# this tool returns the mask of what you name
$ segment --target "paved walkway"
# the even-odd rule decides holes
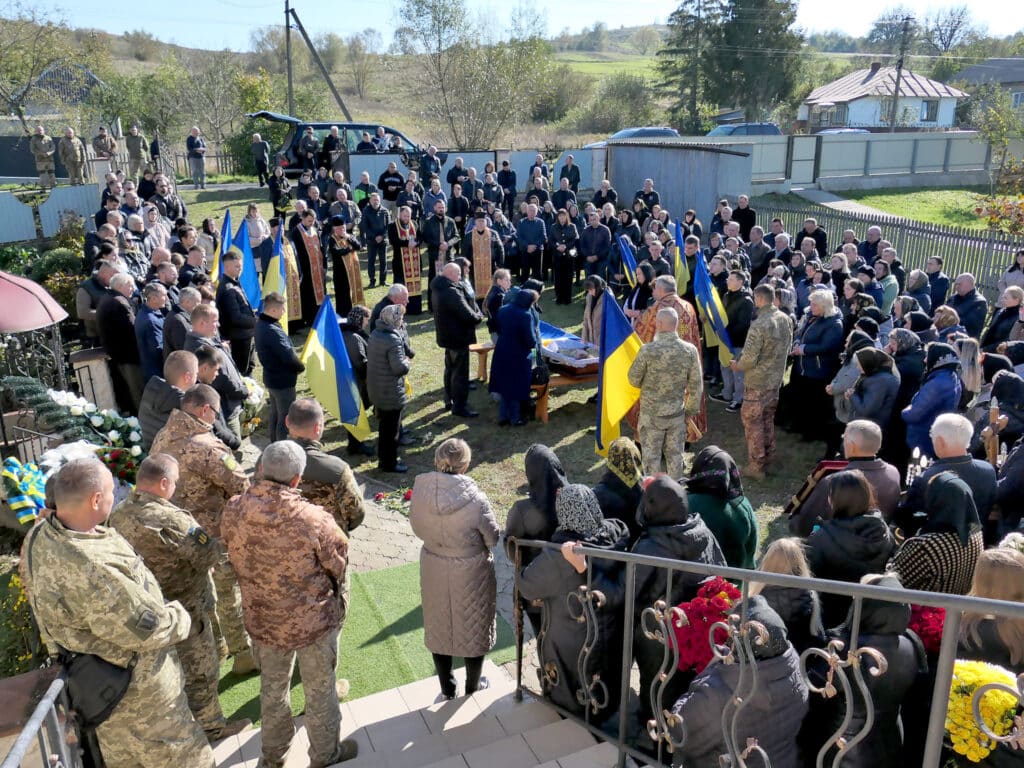
[[[805,199],[820,205],[839,211],[864,215],[893,217],[893,214],[839,196],[829,192],[814,189],[792,188],[791,192]]]

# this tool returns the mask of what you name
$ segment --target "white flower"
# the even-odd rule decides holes
[[[116,430],[112,430],[106,434],[107,437],[110,441],[115,442],[119,441],[121,438],[121,434]]]
[[[92,403],[85,403],[84,409],[86,413],[93,413],[97,410],[97,406]]]
[[[101,427],[104,423],[104,419],[100,416],[92,416],[90,420],[92,425],[97,428]]]
[[[134,443],[140,442],[141,438],[141,434],[135,431],[132,431],[129,435],[129,440]]]
[[[131,447],[130,452],[131,456],[135,457],[139,456],[142,452],[141,446],[135,445]]]
[[[140,426],[140,422],[136,417],[132,416],[124,420],[127,425],[132,428],[136,428]]]
[[[70,408],[71,415],[76,416],[81,416],[84,414],[84,410],[81,406],[75,405]]]

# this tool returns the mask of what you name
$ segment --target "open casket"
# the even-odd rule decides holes
[[[568,374],[577,376],[597,373],[599,368],[599,349],[597,345],[584,343],[580,337],[563,330],[542,320],[540,326],[541,347],[544,358],[553,369],[562,369]]]

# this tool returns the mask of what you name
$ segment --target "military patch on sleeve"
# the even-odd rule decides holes
[[[135,630],[140,633],[146,635],[150,634],[157,628],[159,621],[157,614],[152,610],[147,608],[142,610],[136,615],[134,625]]]
[[[210,536],[200,527],[194,526],[189,530],[188,535],[195,540],[195,542],[201,546],[208,546],[210,542]]]
[[[237,462],[231,453],[223,453],[221,457],[222,463],[231,471],[235,471],[238,467]]]

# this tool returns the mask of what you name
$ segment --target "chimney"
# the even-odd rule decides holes
[[[881,66],[881,62],[876,61],[871,63],[870,70],[870,76],[872,77],[877,74]]]

